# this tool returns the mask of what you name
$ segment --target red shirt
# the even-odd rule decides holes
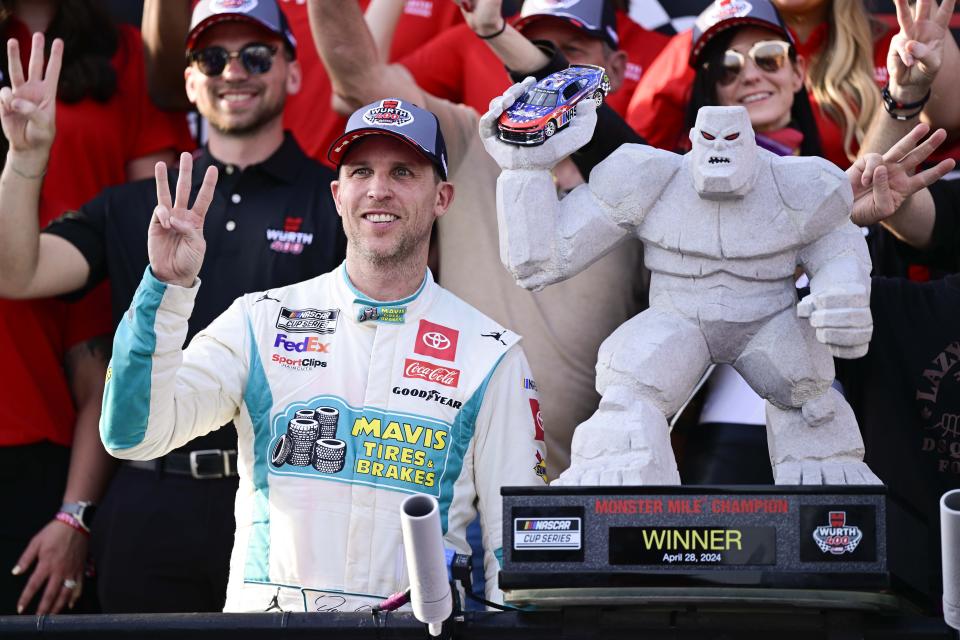
[[[652,145],[665,149],[673,150],[683,146],[685,112],[695,71],[687,64],[692,43],[692,31],[688,30],[673,37],[644,75],[637,87],[630,102],[626,118],[628,123]],[[851,163],[843,151],[843,140],[841,128],[820,110],[811,95],[811,101],[820,137],[824,157],[844,169]],[[879,87],[887,82],[886,56],[894,31],[887,29],[874,42],[874,76]],[[807,58],[819,52],[825,44],[828,33],[828,24],[824,23],[815,29],[808,41],[797,45],[798,53]]]
[[[118,75],[116,94],[104,104],[89,98],[70,104],[57,101],[56,134],[41,194],[40,226],[70,209],[77,208],[106,187],[125,182],[128,161],[165,150],[191,147],[184,116],[159,111],[148,99],[141,41],[138,29],[120,25],[118,49],[112,61]],[[71,346],[99,335],[111,333],[109,290],[103,286],[75,305],[52,299],[29,301],[0,300],[0,354],[4,361],[4,383],[0,388],[0,446],[22,445],[46,440],[66,446],[71,444],[76,413],[63,370],[64,355]],[[5,35],[18,39],[25,66],[30,48],[30,35],[23,24],[12,19]]]
[[[843,150],[843,132],[841,126],[830,118],[818,106],[811,93],[810,99],[820,138],[822,156],[845,169],[852,163]],[[875,37],[874,46],[874,78],[879,88],[885,86],[889,78],[886,63],[890,42],[897,31],[889,29],[884,24],[882,33]],[[795,37],[797,52],[808,60],[821,51],[826,46],[829,35],[829,25],[825,23],[815,28],[806,42],[801,43]],[[851,149],[855,155],[859,146],[854,138]]]
[[[327,147],[345,130],[346,118],[338,114],[330,107],[332,92],[331,84],[313,42],[306,5],[303,0],[279,0],[298,45],[297,56],[303,72],[304,81],[299,94],[288,96],[284,112],[284,126],[291,131],[307,155],[327,165]],[[397,25],[391,48],[390,60],[398,60],[444,29],[462,20],[459,8],[448,0],[407,0],[403,13]],[[360,0],[361,9],[366,9],[370,0]]]
[[[617,29],[620,40],[620,47],[627,55],[628,60],[624,80],[620,88],[608,97],[607,103],[622,116],[626,116],[629,103],[636,87],[645,71],[671,39],[669,36],[653,31],[648,30],[632,20],[626,13],[617,11]]]
[[[512,83],[504,65],[484,41],[476,36],[467,24],[463,23],[441,32],[428,42],[400,60],[411,73],[419,86],[426,92],[449,101],[469,105],[482,114],[488,110],[490,101],[504,92]]]

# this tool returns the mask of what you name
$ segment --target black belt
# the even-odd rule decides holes
[[[161,458],[147,461],[126,461],[127,465],[137,469],[162,472],[179,475],[187,475],[199,480],[224,478],[237,476],[237,451],[213,449],[187,452],[172,452]]]

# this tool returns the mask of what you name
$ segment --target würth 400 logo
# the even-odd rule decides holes
[[[414,118],[411,112],[402,108],[402,104],[399,100],[387,99],[381,101],[380,106],[369,109],[363,116],[363,120],[369,124],[384,126],[392,126],[401,127],[413,122]]]
[[[817,527],[812,534],[815,542],[824,553],[828,552],[834,555],[840,555],[853,552],[862,540],[863,534],[859,527],[846,524],[846,511],[829,511],[829,524]]]
[[[425,320],[420,320],[419,328],[414,347],[414,352],[423,355],[449,361],[455,361],[459,331]]]

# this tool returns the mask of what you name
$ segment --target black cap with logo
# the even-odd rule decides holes
[[[296,41],[285,17],[275,0],[199,0],[193,11],[186,46],[186,51],[191,51],[201,33],[213,25],[228,21],[246,21],[263,28],[281,38],[294,57],[296,52]]]
[[[612,49],[619,49],[619,38],[616,27],[616,16],[612,3],[607,0],[526,0],[523,5],[520,18],[513,26],[522,33],[527,25],[542,19],[557,19],[562,20],[593,37],[604,40]]]

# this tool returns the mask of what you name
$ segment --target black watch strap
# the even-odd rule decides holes
[[[904,121],[914,117],[920,114],[931,96],[930,89],[923,98],[917,101],[909,103],[901,102],[894,98],[889,91],[889,83],[881,89],[881,97],[883,101],[885,109],[891,117],[897,120]],[[895,111],[909,111],[909,113],[895,113]]]

